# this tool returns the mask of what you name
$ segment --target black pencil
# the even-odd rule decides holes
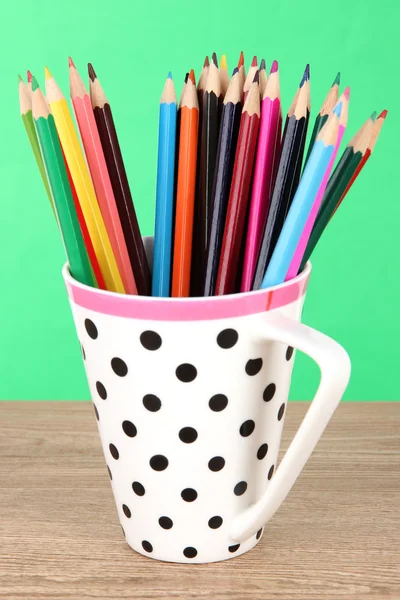
[[[225,222],[234,162],[242,109],[241,99],[242,95],[239,70],[235,67],[223,103],[215,171],[211,201],[212,205],[212,211],[210,217],[210,230],[206,253],[203,292],[204,297],[214,295]]]
[[[297,189],[300,180],[302,169],[304,153],[308,127],[309,123],[311,107],[310,104],[310,68],[307,64],[305,74],[305,80],[304,85],[308,87],[307,102],[307,107],[305,125],[301,142],[298,162],[296,172],[293,183],[294,189]]]
[[[263,234],[260,252],[257,263],[252,289],[259,289],[261,284],[281,230],[287,213],[297,188],[294,184],[298,171],[298,165],[302,158],[302,142],[306,121],[308,106],[309,87],[305,85],[308,68],[308,64],[287,116],[282,141],[280,159],[268,214]]]

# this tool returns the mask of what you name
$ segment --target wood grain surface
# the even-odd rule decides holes
[[[400,403],[347,403],[340,406],[308,464],[280,510],[268,525],[260,544],[248,554],[226,562],[207,565],[184,565],[161,563],[134,553],[125,542],[118,522],[91,404],[68,402],[0,402],[0,599],[11,600],[163,599],[180,600],[291,600],[400,599]],[[288,409],[281,451],[286,449],[307,407],[306,403],[290,403]]]

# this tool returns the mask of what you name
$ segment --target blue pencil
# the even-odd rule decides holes
[[[157,178],[155,227],[152,284],[152,296],[165,297],[170,296],[172,240],[173,230],[175,157],[176,135],[177,107],[176,95],[171,73],[169,73],[162,94],[160,103]]]
[[[334,150],[339,130],[339,119],[343,103],[339,102],[319,133],[301,179],[297,190],[280,234],[260,288],[265,288],[283,283],[305,226],[316,196]]]

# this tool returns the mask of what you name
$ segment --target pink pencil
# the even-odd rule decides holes
[[[347,87],[337,102],[342,102],[342,108],[339,123],[339,128],[337,141],[331,158],[325,173],[304,229],[289,268],[285,281],[295,278],[298,273],[303,257],[310,235],[322,201],[323,197],[337,153],[347,125],[349,97],[351,88]]]
[[[126,293],[131,294],[137,294],[137,289],[124,237],[123,232],[101,143],[94,116],[90,97],[83,83],[71,58],[69,58],[70,76],[70,93],[77,122],[101,213],[106,227],[110,242]]]
[[[280,153],[281,129],[281,118],[280,91],[278,65],[277,61],[274,61],[266,84],[261,107],[261,120],[250,206],[249,220],[246,238],[245,253],[241,287],[241,292],[251,291],[254,274],[263,232],[269,208],[274,174],[274,168],[277,163],[275,157]]]

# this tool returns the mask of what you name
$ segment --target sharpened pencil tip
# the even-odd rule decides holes
[[[24,82],[21,76],[19,74],[18,77],[18,82],[23,82],[24,84]]]
[[[172,74],[169,70],[167,78],[168,78],[172,80],[173,79]]]
[[[333,111],[333,113],[340,117],[342,109],[342,102],[338,102],[338,103],[335,107]]]
[[[309,80],[310,78],[310,66],[311,65],[307,64],[305,70],[306,79]]]
[[[45,73],[45,79],[46,81],[52,78],[51,72],[49,71],[48,67],[45,67],[44,71]]]
[[[206,56],[203,64],[203,68],[209,67],[209,58],[210,57]]]
[[[271,67],[270,74],[274,73],[278,71],[278,61],[276,60],[274,60]]]
[[[192,68],[189,74],[189,78],[193,84],[194,85],[196,84],[195,80],[195,76],[194,71]]]
[[[244,65],[244,54],[242,50],[240,53],[240,55],[238,63],[238,68],[239,68]]]
[[[377,115],[376,111],[375,111],[371,114],[370,119],[374,122],[376,118],[376,113]]]
[[[212,61],[217,68],[218,66],[218,62],[216,53],[214,52],[212,55]]]
[[[72,58],[70,57],[68,57],[68,66],[71,67],[76,68]]]
[[[235,67],[234,70],[233,68],[232,77],[237,74],[239,70],[238,67]]]
[[[92,82],[94,82],[97,77],[94,69],[91,63],[88,63],[88,71],[89,77]]]
[[[32,79],[32,74],[30,70],[27,70],[27,79],[28,83],[31,83]]]
[[[350,86],[346,87],[343,93],[344,97],[348,100],[349,100],[350,94],[350,87],[348,87]]]
[[[225,54],[224,53],[221,57],[220,64],[220,68],[223,69],[227,70],[227,59]]]
[[[33,92],[39,88],[38,82],[34,76],[31,76],[32,88],[32,92]]]
[[[381,118],[385,119],[387,115],[388,112],[385,108],[380,114],[378,117],[379,118]]]
[[[257,56],[254,56],[251,64],[252,67],[257,66],[258,66],[257,60]]]
[[[259,81],[259,71],[258,68],[255,74],[253,79],[253,83],[257,83],[258,85]]]
[[[184,82],[186,84],[188,80],[189,76],[189,72],[188,71],[185,75]]]
[[[340,76],[341,78],[340,72],[338,72],[333,82],[331,87],[333,87],[335,85],[340,85]]]
[[[260,63],[260,70],[266,70],[266,63],[265,59],[262,59]]]

